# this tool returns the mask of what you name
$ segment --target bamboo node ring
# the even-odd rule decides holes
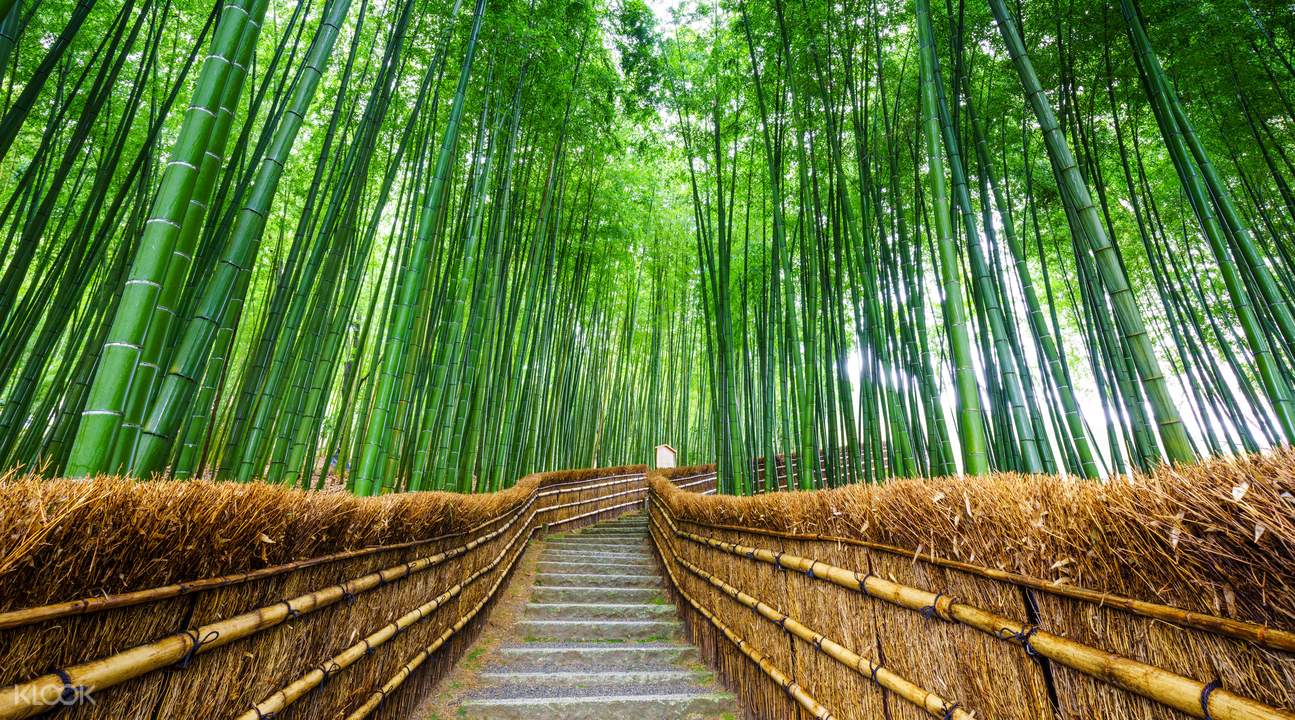
[[[1221,679],[1216,678],[1204,686],[1200,695],[1200,702],[1204,720],[1213,720],[1209,707],[1210,698],[1213,692],[1221,688],[1222,684]]]

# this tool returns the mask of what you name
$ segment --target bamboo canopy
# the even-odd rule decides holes
[[[925,0],[681,3],[675,14],[640,0],[565,4],[549,0],[360,0],[95,3],[81,0],[18,0],[0,8],[0,451],[0,467],[80,478],[103,473],[268,482],[369,495],[404,490],[497,491],[537,468],[646,462],[655,447],[674,447],[681,465],[716,460],[723,494],[774,490],[765,468],[789,456],[787,483],[805,489],[904,477],[1013,472],[1099,478],[1295,443],[1295,212],[1289,15],[1270,3],[1185,8],[1162,0],[1120,0],[1061,11],[1040,0],[945,6]]]

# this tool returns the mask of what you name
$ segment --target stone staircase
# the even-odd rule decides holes
[[[649,549],[645,516],[637,514],[599,524],[573,534],[551,535],[540,541],[535,582],[522,616],[502,645],[483,664],[475,689],[456,707],[456,717],[486,720],[556,719],[643,720],[737,718],[733,697],[715,686],[711,673],[700,664],[695,648],[686,643],[674,607],[665,600],[660,571]]]

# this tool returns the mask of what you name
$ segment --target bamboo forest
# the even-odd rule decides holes
[[[1295,720],[1295,4],[1274,0],[0,0],[0,720],[322,720]]]
[[[342,485],[359,495],[415,490],[496,491],[531,471],[642,462],[658,443],[672,443],[682,463],[717,462],[721,493],[774,490],[776,457],[819,458],[789,466],[797,489],[998,471],[1100,478],[1268,450],[1295,442],[1295,14],[1278,1],[909,0],[303,0],[9,0],[0,3],[0,233],[0,466],[74,478],[105,474],[266,482],[315,489]]]

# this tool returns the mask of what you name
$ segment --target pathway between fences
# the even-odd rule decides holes
[[[251,484],[13,479],[0,486],[5,551],[0,554],[0,720],[58,712],[60,720],[289,719],[721,718],[851,720],[1112,718],[1138,720],[1295,720],[1295,526],[1289,521],[1295,452],[1213,461],[1103,485],[1015,475],[906,481],[750,497],[716,497],[713,466],[648,473],[643,466],[535,474],[494,494],[414,493],[362,498]]]
[[[425,715],[426,720],[457,718],[488,720],[608,719],[671,720],[686,718],[734,718],[739,715],[732,695],[717,687],[714,675],[701,664],[696,648],[683,639],[683,628],[674,605],[667,602],[661,569],[649,548],[646,516],[638,512],[570,533],[551,534],[532,545],[534,572],[518,576],[513,581],[528,598],[516,608],[501,607],[494,611],[505,615],[501,638],[491,638],[489,628],[458,671],[441,686],[442,697]]]

